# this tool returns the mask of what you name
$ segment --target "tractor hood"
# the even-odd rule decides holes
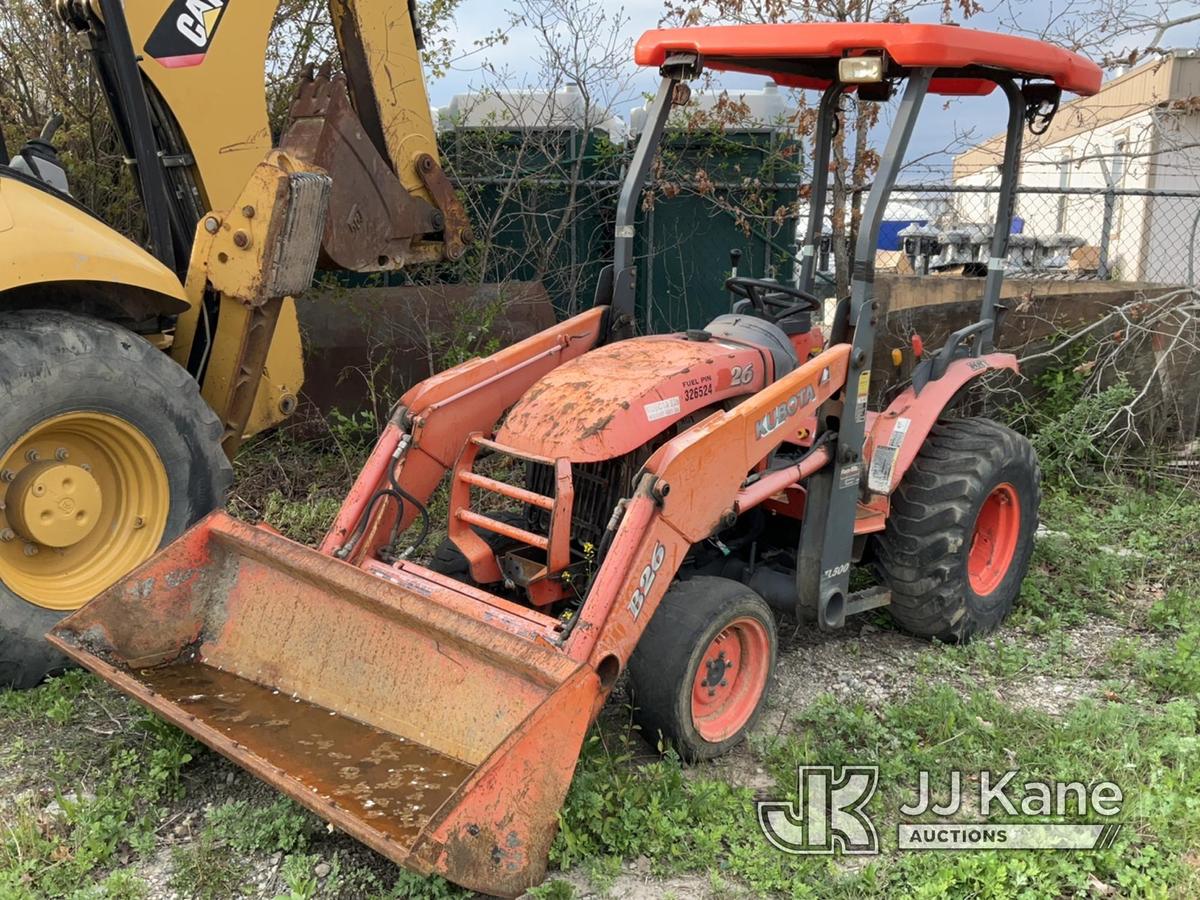
[[[710,412],[723,401],[757,391],[765,385],[766,363],[762,350],[726,339],[692,340],[682,334],[638,338],[604,346],[560,366],[535,384],[513,407],[495,437],[500,444],[523,453],[555,459],[568,458],[574,462],[596,462],[617,458],[633,451],[670,426],[702,410]]]

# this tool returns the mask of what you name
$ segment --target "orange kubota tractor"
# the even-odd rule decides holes
[[[514,896],[540,879],[584,735],[621,674],[628,671],[642,727],[694,761],[721,754],[742,738],[763,705],[777,654],[774,608],[833,630],[862,610],[887,606],[905,629],[958,641],[993,628],[1011,608],[1029,560],[1039,501],[1038,467],[1029,442],[994,421],[946,416],[952,400],[972,378],[1017,364],[992,346],[1024,126],[1044,128],[1064,89],[1088,95],[1099,89],[1100,70],[1075,54],[1029,40],[940,25],[840,24],[709,28],[648,32],[637,45],[637,61],[661,68],[662,83],[618,204],[615,259],[594,309],[488,358],[471,361],[421,383],[404,397],[318,551],[217,513],[53,630],[54,645],[152,709],[389,858],[489,893]],[[634,337],[634,214],[670,111],[704,68],[767,74],[783,85],[823,89],[813,164],[815,177],[798,286],[734,277],[725,285],[738,299],[731,313],[689,333]],[[929,94],[984,95],[998,87],[1009,101],[1008,135],[981,317],[919,363],[910,386],[879,414],[867,409],[878,304],[873,297],[874,255],[883,212],[923,101]],[[825,201],[824,179],[841,98],[852,90],[882,102],[903,84],[903,93],[859,231],[850,296],[838,305],[828,339],[813,346],[813,255]],[[408,560],[403,536],[419,520],[429,529],[428,498],[449,478],[448,539],[428,567]],[[881,574],[882,587],[851,592],[850,566],[869,557]]]

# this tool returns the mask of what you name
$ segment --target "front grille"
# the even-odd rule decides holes
[[[630,492],[631,462],[628,458],[592,463],[577,463],[572,466],[574,498],[571,533],[573,546],[578,547],[588,543],[598,547],[614,508]],[[555,496],[555,477],[552,467],[529,462],[526,471],[526,485],[528,489],[547,496]],[[550,523],[550,513],[544,509],[531,510],[533,530],[548,534]]]

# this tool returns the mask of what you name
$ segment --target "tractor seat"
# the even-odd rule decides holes
[[[758,347],[770,353],[774,363],[774,379],[778,379],[791,372],[800,364],[796,352],[788,336],[781,327],[760,317],[747,314],[724,314],[715,319],[704,329],[715,338],[723,338]]]

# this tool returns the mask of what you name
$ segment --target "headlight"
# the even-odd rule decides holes
[[[879,56],[844,57],[838,61],[838,79],[843,83],[850,84],[871,83],[882,82],[884,73],[884,59]]]

